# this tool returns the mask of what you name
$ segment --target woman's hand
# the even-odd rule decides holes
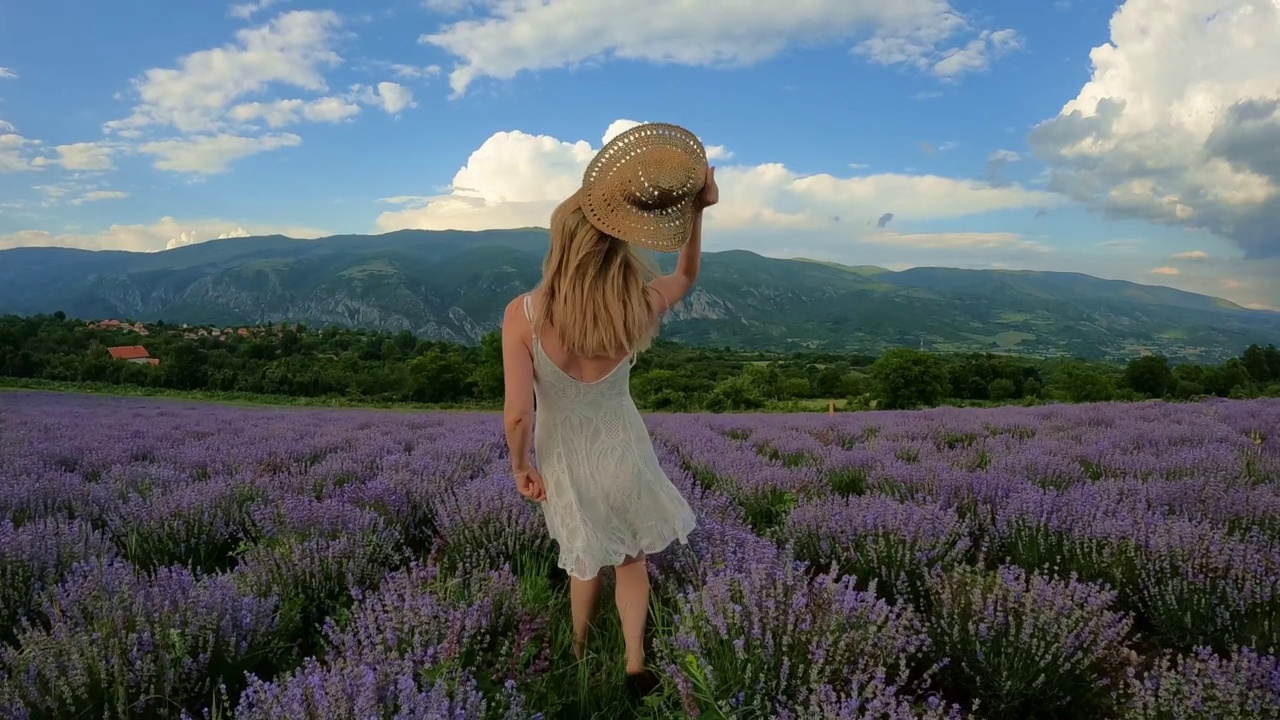
[[[516,487],[519,493],[528,500],[540,503],[546,499],[545,486],[542,477],[536,468],[515,472]]]
[[[715,167],[708,167],[705,183],[702,189],[696,197],[695,202],[699,210],[718,204],[719,197],[718,186],[714,177]]]

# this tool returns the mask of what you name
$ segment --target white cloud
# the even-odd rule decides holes
[[[336,97],[327,97],[309,102],[304,106],[303,115],[307,120],[314,122],[322,122],[337,123],[351,118],[359,113],[361,109],[359,105]]]
[[[779,163],[752,166],[723,166],[716,170],[722,201],[708,216],[707,225],[716,229],[719,242],[750,243],[752,233],[766,233],[776,238],[778,229],[787,229],[811,246],[845,245],[859,233],[872,233],[861,221],[892,211],[900,222],[965,216],[993,210],[1040,207],[1060,203],[1060,196],[1015,187],[995,187],[974,181],[940,177],[887,174],[844,177],[798,174]],[[466,164],[455,174],[449,191],[435,196],[405,195],[383,199],[402,208],[381,213],[375,222],[379,231],[403,229],[478,229],[546,226],[555,205],[579,188],[585,166],[597,149],[586,141],[566,142],[553,137],[512,131],[495,133],[470,155]],[[1024,238],[999,233],[908,235],[903,243],[944,243],[952,249],[1033,249]],[[621,119],[612,124],[602,138],[603,143],[635,122]],[[894,236],[880,232],[880,239]]]
[[[39,165],[34,164],[28,157],[30,149],[38,145],[38,141],[32,140],[12,132],[0,134],[0,174],[21,172],[38,169]]]
[[[1202,261],[1210,259],[1210,255],[1204,251],[1200,250],[1189,251],[1176,253],[1172,256],[1173,259],[1189,261]]]
[[[196,231],[184,231],[178,236],[169,240],[164,249],[172,249],[199,243],[212,239],[225,239],[251,237],[251,234],[238,225],[234,230],[222,232],[212,238],[200,236]]]
[[[179,172],[205,174],[216,174],[226,171],[231,163],[243,157],[266,151],[299,145],[302,138],[289,132],[258,137],[249,137],[227,134],[194,136],[187,138],[156,141],[142,144],[138,149],[143,153],[153,155],[158,158],[154,164],[155,168]]]
[[[361,109],[359,105],[337,97],[323,97],[309,102],[298,99],[289,99],[266,102],[253,102],[236,105],[229,110],[229,116],[239,122],[248,124],[260,120],[264,122],[271,128],[276,129],[297,123],[303,119],[313,122],[341,122],[357,115]]]
[[[875,0],[812,0],[800,3],[762,2],[758,0],[724,0],[714,3],[691,3],[686,0],[652,0],[642,3],[625,0],[560,0],[556,2],[487,2],[483,8],[490,14],[481,20],[461,20],[419,39],[452,53],[460,61],[450,75],[451,88],[459,95],[478,77],[509,79],[521,72],[566,67],[603,59],[623,59],[689,65],[749,65],[775,56],[789,46],[846,40],[870,30],[874,35],[855,46],[857,53],[881,64],[902,64],[949,77],[986,67],[987,59],[1017,46],[1017,36],[1012,30],[982,31],[974,41],[959,47],[951,43],[959,36],[977,30],[945,0],[899,0],[890,4]],[[449,10],[462,3],[444,0]]]
[[[5,67],[0,67],[0,79],[17,79],[18,75],[10,69]]]
[[[437,76],[441,71],[441,67],[437,65],[418,66],[394,63],[389,65],[390,69],[399,77],[403,79],[416,80],[420,80]]]
[[[362,102],[379,108],[392,115],[397,115],[406,108],[416,107],[411,90],[397,83],[391,82],[379,82],[376,87],[358,86],[353,88],[359,95]]]
[[[98,190],[96,191],[89,191],[72,201],[72,205],[79,205],[90,202],[94,202],[115,199],[123,199],[129,197],[128,192],[118,191],[106,191]]]
[[[455,14],[463,12],[471,8],[478,0],[423,0],[423,6],[427,9],[431,11],[443,14]]]
[[[1180,275],[1180,271],[1174,267],[1157,267],[1150,270],[1150,274],[1169,276],[1176,276]]]
[[[57,146],[53,148],[59,155],[55,158],[38,158],[33,162],[37,166],[58,165],[68,170],[81,170],[90,171],[109,170],[113,167],[111,158],[116,149],[105,143],[84,142]]]
[[[322,69],[339,64],[342,59],[332,48],[335,30],[340,24],[339,16],[329,11],[295,11],[281,15],[265,25],[236,31],[236,42],[219,48],[199,51],[182,58],[176,68],[156,68],[148,70],[133,83],[140,100],[128,118],[106,123],[107,132],[135,131],[151,127],[170,127],[184,133],[215,132],[226,128],[228,111],[237,100],[252,93],[260,93],[276,83],[319,93],[327,89]]]
[[[326,231],[305,227],[244,224],[215,219],[205,220],[181,221],[166,215],[154,223],[133,225],[112,225],[101,232],[56,234],[39,230],[26,230],[0,236],[0,249],[25,246],[70,247],[94,250],[123,250],[145,252],[164,250],[174,243],[178,246],[223,237],[279,234],[297,238],[315,238],[327,235]]]
[[[630,129],[648,123],[629,119],[619,119],[612,122],[607,128],[601,139],[601,145],[606,144],[617,136]],[[734,153],[721,145],[703,145],[708,160],[727,160],[732,158]]]
[[[1024,237],[1016,233],[998,232],[951,232],[906,234],[893,232],[875,232],[862,237],[862,241],[902,248],[937,250],[1016,250],[1040,253],[1050,252],[1049,248],[1041,243]]]
[[[943,53],[941,58],[932,65],[932,73],[945,78],[953,78],[967,73],[984,72],[989,68],[991,61],[1021,47],[1021,41],[1015,30],[1006,29],[997,31],[984,31],[976,38],[972,40],[962,48],[954,48]]]
[[[1050,187],[1118,216],[1142,218],[1166,224],[1205,229],[1233,240],[1251,258],[1280,257],[1280,237],[1273,229],[1280,224],[1280,53],[1264,50],[1280,43],[1280,4],[1272,0],[1127,0],[1111,17],[1111,41],[1092,50],[1093,76],[1056,116],[1034,128],[1029,140],[1038,157],[1051,166]]]
[[[248,20],[256,13],[277,4],[281,0],[253,0],[250,2],[237,4],[233,4],[229,9],[229,15],[235,18]]]

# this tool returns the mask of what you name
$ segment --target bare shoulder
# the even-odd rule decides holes
[[[504,311],[503,322],[504,328],[510,325],[518,326],[520,322],[525,321],[524,304],[525,294],[522,293],[509,301]]]

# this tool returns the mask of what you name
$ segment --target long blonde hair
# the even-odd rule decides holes
[[[544,261],[539,309],[534,320],[534,329],[539,335],[552,326],[561,345],[567,352],[584,357],[611,357],[647,349],[657,328],[654,304],[646,283],[657,274],[654,266],[631,245],[598,230],[585,217],[578,198],[575,194],[557,207],[551,217],[550,246]]]

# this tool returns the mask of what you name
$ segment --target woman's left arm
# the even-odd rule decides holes
[[[532,467],[529,457],[532,427],[534,419],[533,369],[531,349],[526,339],[528,323],[524,316],[522,297],[518,297],[506,307],[502,327],[502,347],[504,382],[504,429],[512,466],[513,473],[519,474],[528,470]]]

